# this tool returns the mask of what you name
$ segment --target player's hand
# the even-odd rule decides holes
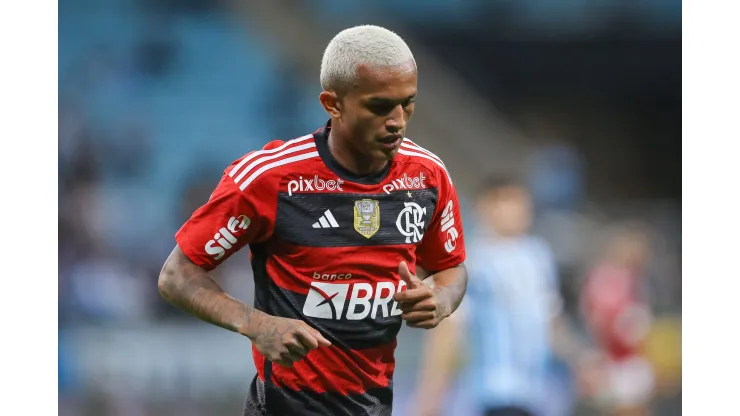
[[[448,308],[435,291],[410,272],[405,262],[399,263],[399,271],[400,277],[407,283],[407,290],[395,294],[393,299],[399,303],[399,307],[402,312],[401,318],[406,321],[409,327],[429,329],[436,327],[445,317],[449,316]]]
[[[267,315],[260,319],[258,335],[252,341],[258,351],[270,361],[286,367],[292,367],[294,363],[301,360],[311,351],[321,346],[327,346],[332,345],[319,331],[311,327],[304,321]]]

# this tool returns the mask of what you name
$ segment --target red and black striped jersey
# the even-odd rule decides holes
[[[401,312],[392,296],[406,287],[398,274],[398,264],[405,260],[413,273],[417,265],[430,272],[439,271],[462,264],[465,258],[464,238],[457,195],[448,172],[439,157],[405,138],[398,153],[381,173],[358,178],[332,159],[327,143],[330,124],[312,134],[285,142],[276,141],[237,160],[225,170],[222,179],[206,204],[197,210],[176,234],[177,243],[192,262],[207,270],[213,269],[245,245],[249,244],[255,281],[254,307],[271,315],[304,320],[331,341],[333,345],[312,351],[290,369],[268,362],[253,346],[253,355],[260,383],[265,390],[263,405],[269,414],[385,414],[391,407],[396,336],[401,326]]]

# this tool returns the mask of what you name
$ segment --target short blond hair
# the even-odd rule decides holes
[[[404,64],[410,61],[415,62],[412,52],[404,40],[397,34],[382,27],[371,25],[362,25],[343,30],[330,41],[324,53],[321,66],[320,81],[323,89],[329,91],[336,91],[344,89],[353,83],[356,79],[358,66],[364,64],[372,67],[379,66],[394,66]]]

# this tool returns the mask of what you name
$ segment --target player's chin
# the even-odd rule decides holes
[[[390,148],[385,148],[375,149],[373,152],[373,156],[378,159],[382,159],[391,160],[398,154],[399,148],[400,147]]]

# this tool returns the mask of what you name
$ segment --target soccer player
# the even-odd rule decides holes
[[[459,306],[467,286],[464,239],[457,195],[445,166],[438,157],[403,136],[414,111],[417,88],[417,67],[410,49],[397,34],[376,26],[360,26],[341,31],[328,45],[322,59],[320,102],[330,119],[316,132],[286,142],[275,141],[232,162],[206,204],[199,208],[175,235],[177,244],[164,266],[159,279],[159,291],[166,300],[203,320],[249,337],[258,374],[251,384],[244,415],[391,415],[395,341],[403,320],[411,327],[433,328]],[[256,288],[253,308],[227,295],[208,273],[248,243]],[[421,281],[420,276],[434,282],[434,288]]]
[[[587,328],[600,353],[591,364],[602,374],[599,379],[594,380],[597,402],[605,407],[604,411],[619,415],[650,415],[649,409],[655,382],[653,370],[642,352],[652,321],[649,298],[645,285],[645,280],[651,254],[650,239],[644,228],[632,226],[617,230],[608,240],[603,255],[587,274],[581,293],[581,311]]]
[[[547,242],[529,233],[532,216],[531,197],[525,188],[512,179],[495,177],[486,181],[476,204],[479,221],[476,225],[476,234],[470,246],[469,266],[473,277],[462,307],[434,331],[427,333],[422,354],[420,381],[416,398],[412,402],[412,415],[429,416],[445,414],[445,396],[454,391],[453,380],[459,371],[467,376],[459,387],[465,400],[455,404],[456,413],[485,416],[539,416],[568,414],[568,391],[550,394],[550,378],[548,362],[555,353],[570,363],[577,351],[569,326],[561,313],[556,267]],[[469,407],[464,412],[459,410],[460,406]]]

